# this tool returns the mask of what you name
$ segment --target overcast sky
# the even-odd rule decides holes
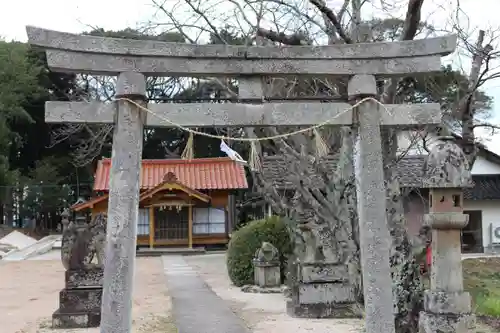
[[[77,33],[88,30],[92,27],[98,27],[110,30],[116,30],[128,27],[134,27],[151,19],[155,12],[151,0],[86,0],[82,1],[66,0],[0,0],[2,7],[0,14],[0,36],[8,40],[12,39],[26,41],[25,25],[31,25],[61,31]],[[500,0],[461,0],[461,8],[468,14],[469,22],[461,19],[460,25],[468,25],[470,29],[487,29],[491,27],[500,27],[500,22],[498,18],[500,11]],[[452,9],[457,0],[425,0],[422,19],[426,19],[436,26],[440,27],[447,22],[452,14]],[[500,79],[489,82],[485,89],[487,93],[495,98],[494,117],[491,121],[500,125]],[[500,135],[496,135],[488,144],[489,148],[500,154]],[[463,66],[468,70],[469,59],[455,59],[454,62],[463,61]],[[386,2],[404,4],[408,0],[386,0]],[[176,4],[179,0],[163,0],[168,9],[168,3]],[[336,5],[339,0],[326,0],[330,4]],[[380,0],[371,0],[375,3],[380,3]],[[495,45],[499,50],[500,45]]]

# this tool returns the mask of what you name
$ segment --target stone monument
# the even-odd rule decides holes
[[[279,287],[281,284],[281,273],[280,268],[279,253],[275,246],[268,242],[263,242],[261,247],[256,251],[255,256],[253,260],[255,285],[256,285],[262,288],[266,288]]]
[[[62,262],[65,269],[65,287],[60,293],[60,307],[52,316],[52,328],[78,328],[99,327],[101,318],[101,303],[103,283],[104,249],[106,233],[107,217],[103,214],[96,215],[88,225],[83,217],[77,218],[77,223],[69,222],[69,213],[66,209],[62,214],[63,236],[62,240],[61,255]],[[94,259],[98,262],[93,263]]]
[[[293,317],[314,318],[361,318],[361,312],[356,303],[355,289],[349,280],[348,267],[342,263],[341,256],[333,250],[333,248],[320,239],[317,234],[326,235],[330,232],[326,230],[319,230],[309,222],[303,222],[312,213],[305,211],[302,215],[302,219],[298,221],[296,239],[295,262],[290,266],[293,271],[290,275],[290,298],[287,302],[287,313]]]
[[[424,311],[420,313],[419,322],[419,333],[463,333],[475,331],[475,318],[472,313],[470,293],[463,291],[463,277],[461,257],[461,235],[460,230],[468,224],[468,215],[463,214],[463,188],[472,186],[471,175],[466,157],[462,151],[453,141],[453,137],[444,137],[432,148],[424,167],[423,188],[429,188],[429,214],[425,214],[425,222],[432,228],[432,260],[430,290],[425,290],[424,301]]]

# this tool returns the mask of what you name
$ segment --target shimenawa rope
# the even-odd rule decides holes
[[[330,124],[334,120],[364,103],[368,101],[372,101],[376,103],[389,113],[389,110],[379,101],[372,97],[368,97],[364,98],[348,108],[347,108],[332,118],[318,124],[305,128],[289,132],[271,136],[250,138],[233,137],[221,135],[216,135],[195,130],[189,128],[173,122],[167,118],[157,114],[148,108],[133,100],[124,97],[115,99],[118,101],[125,101],[130,103],[142,110],[165,122],[172,126],[189,133],[188,141],[184,150],[181,156],[184,159],[190,159],[194,158],[193,140],[193,136],[196,135],[222,140],[230,140],[242,142],[250,142],[251,147],[248,164],[252,170],[261,170],[261,164],[257,150],[256,143],[262,141],[281,139],[311,131],[313,132],[314,136],[316,151],[316,155],[320,157],[328,154],[329,148],[319,132],[319,129]]]

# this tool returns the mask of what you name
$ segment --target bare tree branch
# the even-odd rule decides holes
[[[407,10],[403,31],[401,35],[401,40],[410,40],[414,39],[418,26],[420,22],[421,14],[421,8],[424,0],[409,0]],[[387,85],[386,85],[381,99],[383,103],[388,104],[393,102],[396,94],[398,83],[401,79],[393,78],[389,80]]]
[[[350,37],[347,36],[341,24],[337,18],[336,14],[328,7],[324,1],[320,0],[309,0],[314,6],[328,18],[336,29],[338,34],[346,44],[350,44],[353,43]]]
[[[280,33],[262,28],[258,28],[256,32],[257,36],[263,37],[268,39],[272,41],[287,45],[302,45],[306,44],[305,39],[303,35],[296,34],[292,35],[288,35],[284,33]]]

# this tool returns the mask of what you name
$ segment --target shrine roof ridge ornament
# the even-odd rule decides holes
[[[46,49],[48,65],[54,71],[110,75],[116,75],[121,72],[134,71],[153,76],[216,76],[261,75],[351,75],[359,74],[388,75],[438,71],[441,67],[440,57],[452,53],[455,49],[457,41],[456,35],[409,41],[395,42],[345,44],[325,46],[295,46],[277,47],[243,46],[216,44],[202,45],[156,41],[124,39],[73,34],[27,26],[28,39],[31,45]]]

